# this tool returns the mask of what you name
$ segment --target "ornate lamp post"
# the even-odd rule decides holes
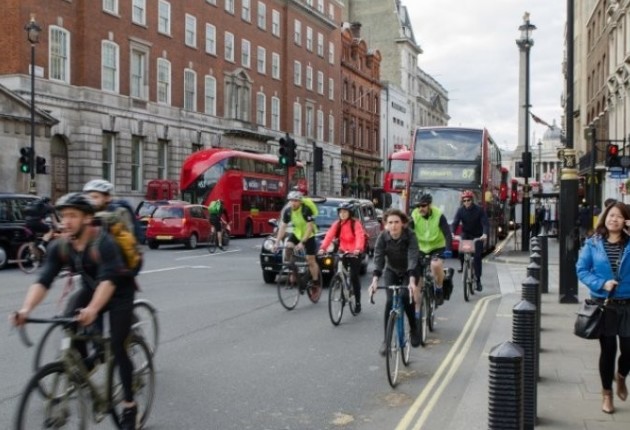
[[[31,64],[30,68],[31,76],[31,103],[30,112],[31,116],[30,121],[30,128],[31,138],[30,142],[31,154],[30,177],[29,192],[35,195],[37,191],[35,177],[35,162],[36,158],[35,151],[35,45],[39,43],[39,39],[41,31],[41,27],[36,23],[34,15],[31,15],[30,22],[24,27],[27,32],[27,38],[31,45]]]

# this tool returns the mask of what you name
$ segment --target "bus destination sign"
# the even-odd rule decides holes
[[[475,166],[465,165],[426,164],[422,163],[421,165],[416,164],[414,170],[414,175],[413,182],[416,183],[432,182],[443,183],[478,183],[480,179],[476,171]]]

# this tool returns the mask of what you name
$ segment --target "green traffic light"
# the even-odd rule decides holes
[[[280,165],[285,166],[288,164],[288,160],[286,156],[281,156],[280,155],[279,160]]]
[[[21,172],[24,173],[30,173],[30,169],[28,165],[26,164],[22,164],[20,167]]]

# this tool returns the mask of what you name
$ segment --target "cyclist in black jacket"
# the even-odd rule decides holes
[[[375,244],[374,257],[374,268],[372,282],[369,288],[369,294],[374,295],[377,290],[378,279],[383,275],[385,280],[385,285],[403,285],[408,284],[409,290],[403,290],[403,300],[405,304],[405,312],[408,318],[410,326],[411,346],[416,347],[422,343],[415,314],[415,305],[409,301],[409,294],[418,289],[416,281],[415,272],[419,254],[417,241],[414,232],[407,228],[408,219],[406,214],[397,209],[390,209],[384,215],[385,228],[379,235]],[[384,315],[385,332],[387,328],[387,323],[393,300],[393,292],[388,289]],[[388,345],[384,341],[378,353],[385,355]]]
[[[475,204],[473,200],[474,196],[473,191],[467,190],[461,194],[462,206],[458,209],[451,226],[452,231],[455,232],[460,223],[462,224],[462,230],[461,239],[466,240],[471,240],[479,238],[482,239],[475,242],[474,266],[476,278],[477,292],[482,290],[481,278],[482,272],[482,263],[483,241],[487,240],[489,229],[489,224],[487,216],[484,210],[481,206]],[[463,261],[464,257],[461,252],[459,256],[461,265],[458,272],[463,272]]]

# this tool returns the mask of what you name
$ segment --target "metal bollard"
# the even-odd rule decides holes
[[[520,345],[507,341],[493,347],[489,355],[489,404],[488,429],[505,430],[522,430],[524,418],[523,403],[523,359],[524,351]]]
[[[522,300],[526,300],[533,304],[536,308],[536,330],[538,334],[537,339],[537,344],[536,347],[538,352],[541,348],[541,338],[540,334],[541,328],[541,305],[540,284],[538,280],[531,276],[528,276],[522,283],[522,294],[521,296]],[[537,355],[537,371],[539,371],[539,353]],[[537,373],[537,378],[539,377],[539,373]]]
[[[540,265],[535,262],[532,261],[527,267],[527,276],[530,276],[536,279],[540,284],[540,272],[541,274],[540,268],[541,270]]]
[[[526,300],[521,300],[513,309],[513,316],[512,341],[523,348],[524,353],[523,364],[524,386],[524,400],[523,404],[524,418],[524,429],[533,429],[536,424],[537,410],[537,388],[538,372],[537,368],[538,360],[537,338],[539,334],[536,329],[536,309],[535,305]]]
[[[541,286],[541,293],[549,293],[548,280],[548,266],[549,262],[548,247],[548,236],[544,233],[539,236],[541,260],[540,264],[541,268],[540,278],[539,278]]]

